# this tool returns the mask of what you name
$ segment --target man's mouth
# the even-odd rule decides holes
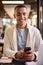
[[[22,22],[25,20],[20,20]]]

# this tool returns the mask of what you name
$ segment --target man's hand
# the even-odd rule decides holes
[[[15,54],[15,56],[16,58],[21,59],[32,61],[35,59],[35,56],[33,52],[32,51],[32,50],[25,52],[24,53],[24,49],[23,49],[19,51]]]
[[[24,53],[24,49],[23,49],[19,51],[15,54],[15,57],[19,59],[23,59]]]
[[[28,60],[33,61],[35,57],[34,53],[33,53],[31,49],[30,51],[28,51],[24,54],[23,58],[26,60]]]

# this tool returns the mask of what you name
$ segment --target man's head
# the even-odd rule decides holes
[[[27,14],[27,9],[25,5],[19,5],[15,7],[15,15],[17,22],[18,27],[20,28],[24,28],[26,26]]]

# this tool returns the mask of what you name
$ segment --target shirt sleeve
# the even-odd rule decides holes
[[[40,31],[37,29],[35,33],[35,52],[34,52],[36,55],[37,57],[37,61],[38,59],[38,53],[39,47],[42,42],[42,39]]]
[[[11,58],[16,58],[14,56],[16,52],[12,50],[10,45],[11,45],[9,36],[10,34],[9,35],[9,30],[8,28],[5,32],[4,42],[4,46],[3,51],[4,51],[4,55]]]

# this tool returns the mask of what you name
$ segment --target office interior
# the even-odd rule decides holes
[[[18,22],[16,22],[16,18],[14,18],[14,8],[17,4],[14,4],[14,3],[12,4],[11,3],[8,4],[8,3],[4,4],[2,1],[10,1],[10,0],[0,0],[0,52],[1,52],[0,55],[1,55],[1,53],[3,53],[4,34],[5,35],[5,30],[7,27],[10,27]],[[26,22],[31,25],[37,27],[40,30],[41,35],[43,39],[43,0],[39,0],[39,3],[38,0],[19,0],[19,1],[24,1],[24,3],[23,4],[25,4],[27,6],[28,9],[28,16],[31,10],[32,11],[32,15],[31,16],[32,18],[31,18],[31,22],[29,22],[29,19],[30,17],[28,17],[28,22]],[[18,1],[18,0],[14,0],[14,1]],[[18,3],[19,4],[19,2]],[[13,0],[12,0],[13,1]],[[33,20],[34,19],[34,20]]]
[[[34,17],[32,18],[32,22],[28,22],[30,24],[38,28],[40,30],[43,39],[43,12],[42,11],[43,11],[43,2],[41,1],[39,2],[39,6],[38,3],[37,3],[38,1],[37,0],[30,0],[30,1],[27,1],[26,0],[24,2],[25,5],[28,7],[28,15],[30,13],[30,10],[33,10],[33,14],[34,16],[31,15],[31,16]],[[6,28],[6,25],[8,27],[11,26],[12,24],[16,24],[16,20],[14,19],[14,8],[16,6],[15,4],[4,4],[1,2],[4,1],[4,0],[0,1],[0,12],[1,14],[0,14],[0,28],[3,28],[4,31],[4,28]],[[23,0],[20,0],[23,1]],[[33,21],[34,18],[34,21]],[[9,1],[11,1],[9,0]],[[6,1],[6,0],[5,0]],[[28,18],[29,19],[29,18]],[[15,21],[15,22],[14,21]]]

